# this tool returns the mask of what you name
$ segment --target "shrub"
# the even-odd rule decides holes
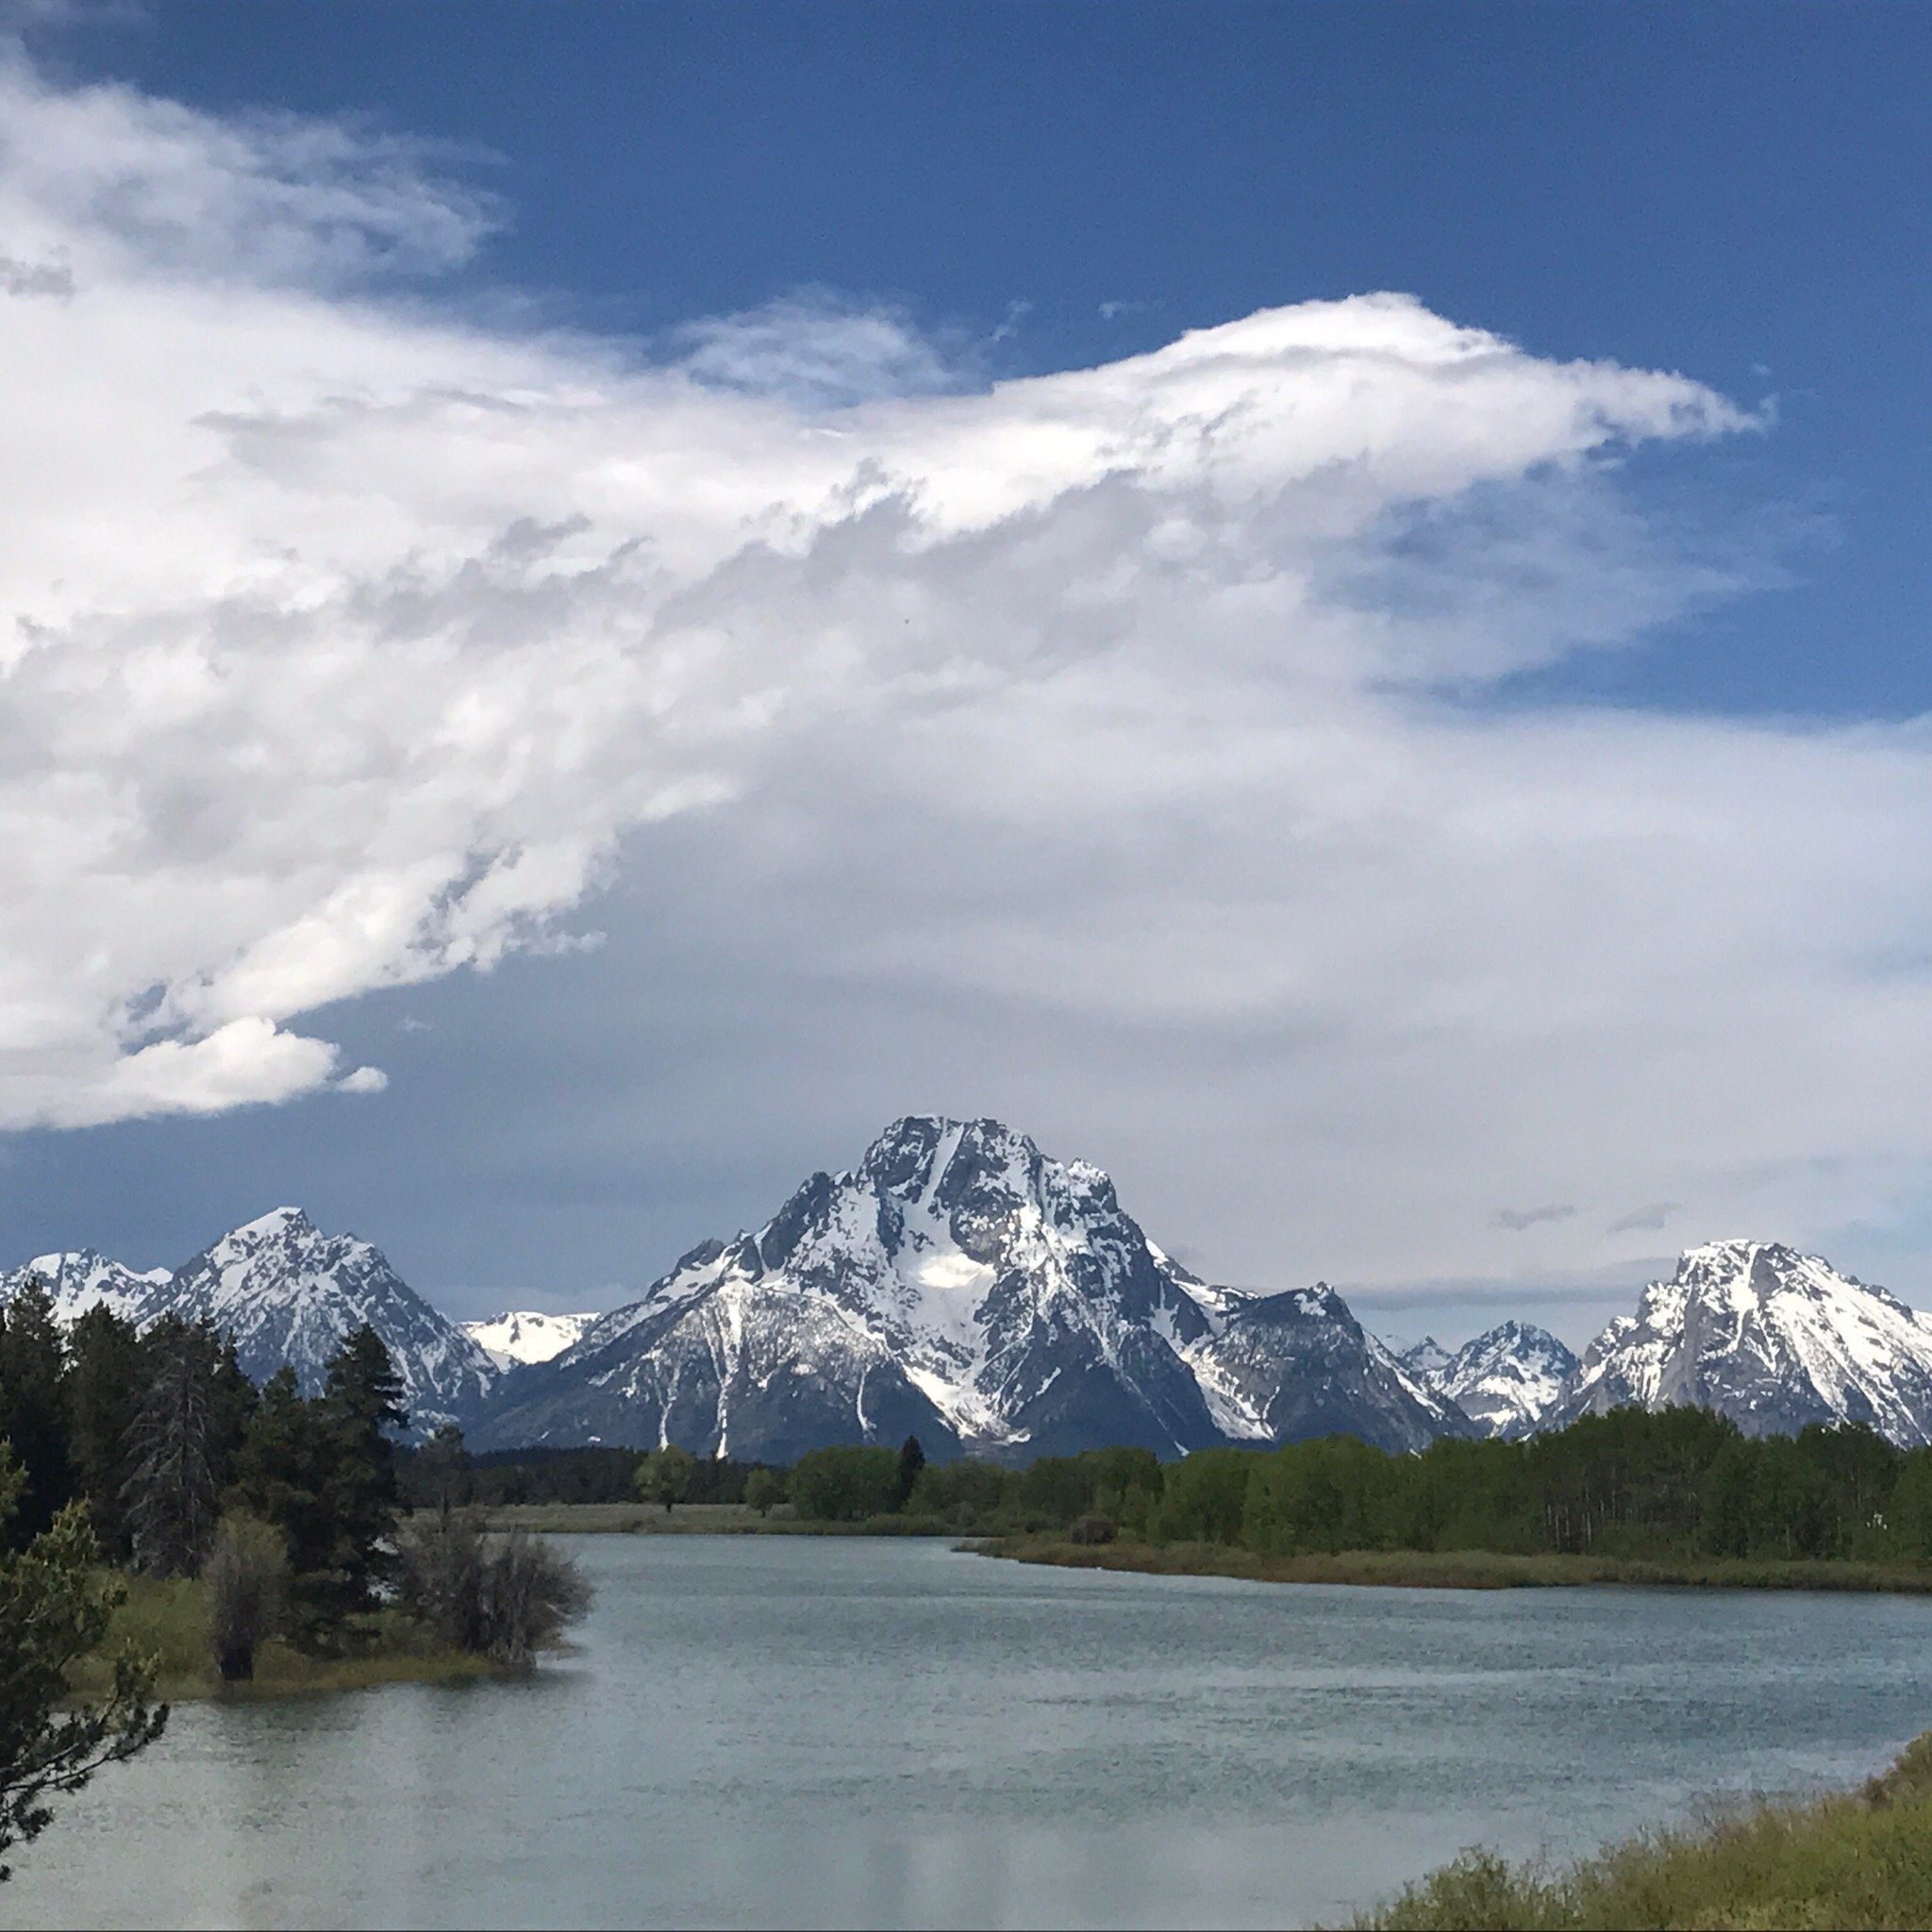
[[[254,1516],[238,1513],[222,1518],[204,1574],[208,1594],[208,1637],[216,1666],[224,1681],[251,1681],[257,1649],[278,1627],[288,1602],[290,1573],[285,1540],[274,1526]]]
[[[747,1506],[762,1517],[775,1505],[785,1500],[787,1493],[786,1479],[774,1470],[759,1467],[752,1470],[746,1479],[744,1499]]]
[[[474,1515],[456,1513],[414,1526],[403,1547],[403,1597],[406,1607],[446,1644],[510,1665],[525,1664],[537,1651],[554,1644],[567,1627],[583,1616],[591,1604],[591,1588],[575,1561],[550,1546],[517,1530],[503,1539],[485,1536]]]

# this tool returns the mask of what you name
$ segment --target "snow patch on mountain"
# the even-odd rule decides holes
[[[593,1312],[558,1314],[527,1310],[507,1310],[489,1319],[459,1324],[460,1330],[501,1369],[548,1361],[575,1343],[598,1316]]]

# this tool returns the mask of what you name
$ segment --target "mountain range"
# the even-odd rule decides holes
[[[417,1432],[456,1420],[479,1449],[607,1442],[783,1462],[826,1441],[920,1440],[930,1457],[972,1454],[1012,1462],[1108,1443],[1141,1444],[1167,1457],[1215,1444],[1263,1445],[1341,1432],[1398,1452],[1447,1435],[1523,1437],[1623,1403],[1706,1405],[1758,1435],[1830,1421],[1866,1423],[1904,1444],[1932,1441],[1932,1322],[1889,1295],[1778,1243],[1727,1241],[1690,1250],[1579,1358],[1545,1329],[1509,1321],[1452,1352],[1429,1339],[1399,1354],[1365,1329],[1325,1284],[1271,1293],[1204,1282],[1147,1238],[1098,1167],[1053,1159],[1003,1123],[912,1115],[892,1124],[850,1171],[814,1174],[758,1229],[697,1245],[637,1300],[599,1316],[513,1311],[458,1326],[414,1291],[369,1241],[324,1232],[297,1208],[280,1208],[229,1233],[178,1269],[138,1272],[89,1249],[42,1256],[0,1278],[0,1303],[39,1275],[65,1323],[102,1302],[142,1326],[172,1309],[233,1333],[243,1368],[259,1380],[287,1363],[312,1392],[343,1337],[367,1321],[391,1348]]]

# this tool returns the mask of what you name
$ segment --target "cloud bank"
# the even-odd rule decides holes
[[[1919,726],[1828,730],[1491,703],[1511,675],[1626,641],[1737,586],[1649,517],[1622,466],[1630,450],[1754,431],[1726,400],[1679,375],[1544,358],[1392,293],[1264,310],[1103,367],[991,383],[903,316],[811,296],[684,329],[664,351],[476,323],[424,292],[482,244],[498,210],[409,142],[331,123],[215,120],[116,88],[56,89],[17,55],[0,66],[0,1124],[70,1126],[384,1087],[302,1023],[354,996],[573,941],[581,908],[614,876],[690,924],[686,946],[843,983],[1102,1019],[1185,1063],[1158,1104],[1202,1173],[1268,1174],[1312,1246],[1332,1231],[1367,1277],[1602,1258],[1664,1218],[1631,1200],[1823,1219],[1874,1210],[1924,1168],[1932,751]]]

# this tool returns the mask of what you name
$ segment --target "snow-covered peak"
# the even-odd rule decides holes
[[[1578,1369],[1577,1357],[1554,1335],[1538,1325],[1510,1319],[1467,1343],[1429,1376],[1430,1383],[1490,1434],[1514,1439],[1535,1431],[1566,1394]]]
[[[1813,1422],[1861,1422],[1903,1443],[1932,1442],[1932,1328],[1890,1292],[1835,1270],[1828,1261],[1782,1243],[1740,1239],[1712,1242],[1685,1251],[1673,1275],[1645,1289],[1636,1314],[1610,1324],[1586,1355],[1574,1391],[1561,1407],[1560,1419],[1632,1401],[1650,1407],[1690,1403],[1718,1408],[1754,1434],[1788,1432]]]
[[[1441,1345],[1434,1336],[1426,1336],[1420,1341],[1407,1348],[1396,1351],[1398,1358],[1408,1372],[1429,1383],[1448,1367],[1453,1357],[1452,1352]]]
[[[0,1278],[0,1304],[8,1303],[29,1278],[37,1278],[46,1287],[53,1300],[55,1318],[63,1325],[70,1325],[93,1307],[104,1305],[126,1321],[143,1322],[166,1300],[172,1277],[168,1270],[137,1271],[91,1248],[42,1255]]]
[[[500,1373],[494,1360],[404,1282],[379,1250],[355,1235],[326,1233],[299,1209],[283,1207],[225,1234],[173,1276],[170,1305],[191,1319],[207,1319],[234,1337],[242,1369],[258,1382],[287,1364],[309,1393],[323,1387],[328,1361],[350,1334],[366,1323],[382,1338],[403,1383],[405,1403],[421,1428],[469,1411]]]
[[[513,1309],[485,1320],[461,1324],[461,1330],[501,1368],[549,1361],[573,1345],[598,1317],[591,1312],[562,1314]]]

